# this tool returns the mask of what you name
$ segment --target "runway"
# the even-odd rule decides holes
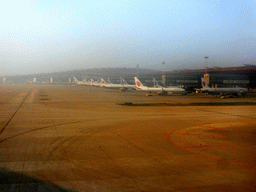
[[[256,105],[224,106],[123,106],[116,103],[161,103],[220,102],[224,101],[217,97],[202,95],[189,95],[157,96],[145,97],[145,93],[134,91],[122,92],[118,90],[109,90],[98,87],[58,85],[0,85],[1,96],[0,101],[0,164],[1,174],[0,191],[128,191],[252,191],[256,191],[256,165]],[[244,98],[227,98],[225,102],[255,102],[255,97],[246,97]]]

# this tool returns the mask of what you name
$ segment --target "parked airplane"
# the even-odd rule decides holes
[[[135,83],[137,90],[139,90],[149,92],[155,92],[159,94],[160,95],[170,94],[177,93],[183,94],[187,92],[184,89],[180,88],[173,88],[157,87],[151,87],[153,88],[145,86],[144,86],[137,77],[134,77],[135,81]]]
[[[153,81],[154,87],[162,87],[164,86],[159,85],[155,78],[153,78]],[[168,87],[164,87],[166,88],[180,88],[177,86],[166,86]]]
[[[92,78],[91,81],[90,85],[97,86],[101,86],[103,85],[99,82],[95,82]]]
[[[79,81],[75,78],[77,77],[74,77],[75,83],[78,84],[86,85],[88,83],[84,81]]]
[[[123,81],[123,86],[126,90],[131,89],[136,89],[136,85],[131,85],[126,82],[124,78]]]
[[[101,77],[101,82],[103,87],[117,89],[121,89],[125,87],[121,84],[118,84],[108,83],[102,78]]]
[[[239,87],[233,88],[229,87],[225,88],[211,88],[209,87],[204,79],[205,78],[201,78],[202,83],[202,87],[201,91],[204,92],[211,94],[216,94],[222,96],[227,95],[231,95],[244,96],[247,92],[248,94],[248,89]]]

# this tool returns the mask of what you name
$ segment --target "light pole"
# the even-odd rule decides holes
[[[210,57],[207,56],[205,57],[206,61],[206,66],[205,71],[204,78],[207,84],[209,84],[209,74],[207,72],[207,59]]]
[[[162,65],[163,64],[162,72],[162,76],[164,76],[164,66],[165,62],[163,61]]]
[[[162,75],[162,83],[165,87],[165,81],[164,70],[164,66],[165,62],[163,60],[162,66],[163,64]]]
[[[138,75],[139,65],[137,65],[137,77],[138,79]]]
[[[206,67],[205,72],[207,75],[207,59],[210,57],[207,56],[205,57],[206,61]]]

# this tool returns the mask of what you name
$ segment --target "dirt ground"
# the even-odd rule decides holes
[[[122,103],[189,103],[212,102],[256,102],[255,97],[235,98],[221,99],[217,97],[203,94],[190,95],[152,96],[146,97],[144,92],[112,90],[99,87],[56,85],[0,85],[0,175],[0,191],[128,191],[256,191],[256,144],[256,105],[210,106],[135,106],[118,105]]]

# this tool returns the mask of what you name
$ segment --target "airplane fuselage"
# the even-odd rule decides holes
[[[249,91],[245,88],[205,88],[201,89],[202,92],[206,92],[210,94],[221,95],[226,95],[233,94],[238,96],[242,96],[244,94],[248,92]]]
[[[156,87],[154,88],[155,87],[150,88],[152,87],[148,87],[144,86],[145,87],[137,87],[137,91],[138,90],[149,92],[164,93],[185,93],[186,91],[184,89],[180,88],[170,88],[160,87]]]

